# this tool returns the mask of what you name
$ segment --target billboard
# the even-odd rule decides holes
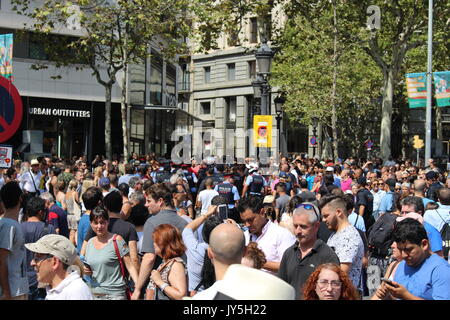
[[[13,47],[13,34],[2,34],[4,35],[0,35],[0,76],[2,76],[8,79],[12,79],[12,69]]]
[[[261,147],[272,148],[272,115],[255,115],[254,118],[253,123],[254,139],[253,139],[255,147]]]

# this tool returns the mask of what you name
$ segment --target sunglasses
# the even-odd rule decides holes
[[[297,205],[296,205],[295,209],[302,207],[306,210],[313,210],[316,216],[318,222],[319,220],[320,222],[320,213],[316,211],[316,206],[312,205],[314,204],[306,203],[301,203]]]

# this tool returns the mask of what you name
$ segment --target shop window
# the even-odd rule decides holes
[[[130,134],[130,138],[138,139],[142,139],[143,141],[145,134],[144,135],[145,122],[145,111],[143,110],[131,110],[131,121]]]

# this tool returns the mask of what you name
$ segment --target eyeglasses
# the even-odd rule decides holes
[[[316,208],[313,204],[307,203],[299,203],[301,204],[297,204],[295,208],[296,209],[300,207],[302,207],[306,210],[313,210],[316,216],[318,222],[319,220],[320,222],[320,214],[321,213],[317,212]]]
[[[395,188],[395,191],[401,191],[401,188]]]
[[[333,289],[337,289],[341,288],[343,282],[335,280],[330,281],[326,280],[319,280],[318,279],[317,284],[320,289],[324,289],[328,287],[330,284]]]
[[[54,256],[48,254],[40,257],[36,255],[33,256],[33,261],[34,261],[36,265],[45,260],[53,257]]]

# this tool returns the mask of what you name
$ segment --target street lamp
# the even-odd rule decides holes
[[[253,81],[259,84],[261,95],[260,93],[261,101],[261,115],[267,115],[269,110],[270,110],[269,106],[270,102],[268,98],[271,88],[268,82],[268,78],[271,69],[272,59],[274,55],[274,51],[267,45],[267,42],[264,38],[262,44],[255,53],[255,57],[258,65],[258,70],[257,79],[260,79]]]
[[[285,100],[283,96],[282,95],[278,95],[274,100],[276,115],[277,126],[278,132],[278,153],[282,152],[281,151],[281,122],[283,110],[282,109],[285,102]]]
[[[318,117],[314,116],[310,119],[312,120],[313,128],[313,137],[316,139],[316,143],[314,144],[313,145],[313,157],[315,156],[316,148],[317,140],[317,136],[316,138],[318,122],[319,121]]]

